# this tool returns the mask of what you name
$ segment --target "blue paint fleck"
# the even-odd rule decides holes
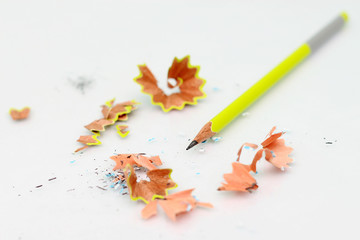
[[[154,136],[153,138],[148,139],[148,142],[151,142],[155,140]]]
[[[200,175],[199,171],[198,173],[197,171],[196,175]]]
[[[276,157],[273,151],[271,151],[272,156],[275,157]]]
[[[221,90],[217,87],[213,87],[213,91],[217,92],[217,91]]]
[[[212,140],[215,142],[217,142],[221,140],[223,138],[221,137],[212,137]]]
[[[69,162],[72,163],[73,163],[77,160],[73,160],[71,161]]]
[[[244,149],[250,149],[250,147],[248,146],[244,146]]]
[[[190,204],[188,204],[187,209],[186,211],[189,212],[192,208]]]

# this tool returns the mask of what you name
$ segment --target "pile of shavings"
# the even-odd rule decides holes
[[[75,152],[85,149],[92,145],[99,145],[102,143],[97,139],[100,135],[100,133],[104,131],[107,126],[114,125],[118,121],[124,121],[128,120],[128,114],[137,108],[134,106],[140,104],[133,100],[120,103],[114,104],[115,98],[105,103],[102,107],[103,118],[96,120],[85,126],[85,128],[89,130],[92,134],[90,135],[80,136],[77,141],[85,145],[85,146],[78,148]],[[117,132],[121,137],[126,137],[130,131],[127,130],[128,126],[120,124],[116,126]]]
[[[121,186],[121,191],[127,189],[131,199],[134,201],[140,200],[146,204],[141,214],[144,219],[147,219],[157,214],[157,205],[160,205],[166,214],[171,220],[176,221],[176,217],[180,214],[187,213],[198,206],[213,208],[212,204],[208,203],[199,202],[195,197],[191,195],[194,189],[190,189],[174,193],[169,195],[168,191],[177,187],[177,184],[171,178],[172,169],[160,169],[157,167],[163,164],[159,156],[149,156],[144,153],[138,153],[136,154],[120,154],[109,157],[115,161],[114,173],[109,173],[108,176],[113,178],[114,189],[117,186]],[[145,169],[145,178],[141,180],[136,171],[141,169]]]
[[[266,161],[270,163],[277,168],[281,169],[283,171],[289,167],[289,163],[293,162],[293,159],[288,156],[294,150],[290,147],[285,145],[285,139],[280,139],[285,132],[274,133],[276,127],[273,127],[267,136],[265,140],[261,143],[261,147],[255,144],[251,143],[244,143],[241,147],[238,152],[238,157],[236,161],[232,163],[233,172],[231,173],[224,174],[225,183],[222,183],[222,186],[217,189],[220,191],[231,191],[250,192],[259,188],[255,179],[249,172],[257,173],[256,165],[258,161],[264,157]],[[243,164],[239,162],[240,157],[242,151],[244,147],[249,147],[257,151],[250,165]]]
[[[186,104],[192,105],[196,105],[198,99],[206,98],[206,95],[202,89],[206,82],[206,81],[198,76],[200,68],[199,66],[192,66],[190,63],[190,56],[187,56],[182,59],[174,58],[172,65],[168,71],[167,87],[172,88],[178,87],[180,91],[167,96],[159,86],[158,82],[146,64],[138,66],[141,74],[134,79],[135,82],[142,86],[142,92],[151,96],[151,100],[152,104],[160,106],[164,112],[168,112],[173,109],[182,110]]]

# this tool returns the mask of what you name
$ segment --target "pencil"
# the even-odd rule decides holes
[[[228,106],[203,126],[203,127],[186,149],[187,150],[213,136],[219,132],[228,124],[253,103],[288,73],[307,57],[318,50],[318,48],[342,28],[348,20],[348,15],[344,12],[340,14],[320,31],[297,49],[278,65]]]

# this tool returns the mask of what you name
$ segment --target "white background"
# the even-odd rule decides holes
[[[355,239],[358,234],[360,166],[359,142],[360,68],[360,1],[284,1],[127,1],[113,0],[91,1],[65,1],[43,0],[28,1],[0,0],[0,127],[0,239],[259,239],[301,239],[330,238]],[[107,168],[111,170],[114,164],[109,158],[115,153],[137,153],[160,154],[166,168],[173,168],[173,178],[179,185],[178,190],[197,188],[194,193],[200,200],[214,204],[214,209],[196,209],[172,222],[162,213],[147,221],[141,219],[142,202],[132,202],[129,197],[111,189],[104,191],[95,187],[107,185],[101,181]],[[297,47],[343,10],[349,13],[350,21],[342,31],[294,71],[247,111],[249,116],[240,117],[218,135],[224,138],[218,143],[210,142],[185,152],[188,142],[207,121],[264,75]],[[139,73],[136,65],[146,63],[159,80],[165,81],[168,68],[175,56],[182,57],[191,54],[191,64],[201,66],[200,76],[208,81],[204,89],[208,97],[195,106],[189,106],[181,111],[162,112],[159,106],[151,105],[149,96],[142,94],[139,86],[131,80]],[[251,195],[216,191],[222,181],[222,174],[231,172],[231,165],[241,144],[245,142],[260,143],[273,125],[288,132],[285,136],[287,143],[294,148],[292,168],[282,173],[265,162],[260,163],[257,177],[259,189]],[[83,126],[101,117],[100,105],[114,97],[119,101],[135,99],[143,104],[129,117],[130,134],[124,140],[118,136],[113,126],[101,136],[102,145],[88,149],[82,154],[72,154],[73,150],[80,146],[76,141],[78,136],[88,134]],[[30,118],[21,122],[13,122],[8,114],[9,107],[31,106]],[[68,81],[82,75],[96,80],[83,94]],[[148,138],[155,138],[155,142],[149,143]],[[325,142],[337,140],[332,145]]]

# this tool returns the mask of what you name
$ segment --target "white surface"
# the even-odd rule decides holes
[[[0,3],[0,126],[2,126],[0,163],[0,239],[179,239],[312,239],[316,237],[338,239],[354,239],[358,234],[360,162],[359,145],[360,70],[359,66],[360,18],[360,1],[354,1],[148,1],[39,1],[2,1]],[[165,167],[174,168],[173,177],[181,190],[196,187],[195,194],[200,200],[214,203],[215,209],[196,209],[173,223],[162,214],[147,221],[141,220],[140,211],[144,205],[114,191],[103,191],[89,186],[101,186],[102,170],[112,168],[114,164],[108,157],[117,153],[142,152],[161,155]],[[184,150],[201,126],[255,82],[342,10],[348,10],[350,21],[345,29],[248,110],[249,116],[239,118],[218,136],[224,137],[221,142],[203,144],[204,153],[199,153],[199,147],[189,151]],[[138,75],[137,64],[147,63],[159,80],[165,80],[167,70],[175,56],[181,57],[191,54],[191,63],[201,66],[200,76],[208,80],[205,89],[208,97],[194,107],[187,107],[182,111],[162,112],[158,106],[151,105],[149,96],[140,93],[140,87],[131,80]],[[260,188],[252,194],[238,194],[216,191],[222,180],[222,174],[231,171],[231,164],[242,142],[260,142],[274,124],[281,130],[288,129],[287,142],[294,148],[292,168],[283,173],[262,162],[257,179]],[[135,99],[143,104],[131,116],[128,122],[131,132],[126,139],[121,139],[113,127],[100,137],[103,145],[86,150],[83,154],[73,155],[72,151],[79,146],[74,140],[87,132],[82,126],[101,116],[99,106],[114,96],[119,101]],[[68,78],[84,75],[97,80],[83,95],[70,84]],[[27,105],[32,108],[30,119],[22,122],[13,122],[7,114],[10,107],[22,107]],[[326,140],[338,140],[333,145],[325,145]],[[152,143],[146,141],[153,136],[157,140]],[[43,184],[43,188],[35,189],[38,184]],[[48,183],[50,177],[58,178]]]

